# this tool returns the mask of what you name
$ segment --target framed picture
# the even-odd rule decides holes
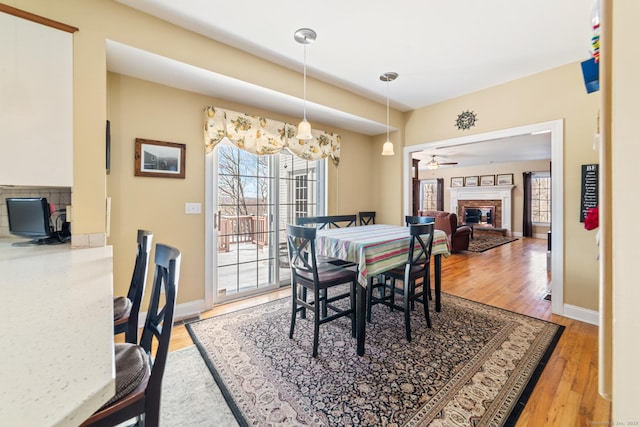
[[[452,177],[450,186],[453,187],[463,187],[464,185],[464,178],[462,177]]]
[[[465,186],[470,186],[468,187],[474,186],[478,186],[478,176],[468,176],[470,177],[465,177]]]
[[[497,177],[497,185],[513,185],[513,174],[498,174]]]
[[[158,141],[136,138],[135,143],[135,176],[157,177],[172,178],[185,178],[185,157],[186,145],[177,143]]]
[[[495,175],[483,175],[485,176],[480,176],[480,186],[491,186],[495,185]]]

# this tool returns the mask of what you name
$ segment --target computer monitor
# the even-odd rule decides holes
[[[57,236],[52,225],[50,208],[46,198],[7,198],[6,202],[9,226],[9,230],[12,235],[33,239],[27,243],[35,244],[48,244],[63,243]]]

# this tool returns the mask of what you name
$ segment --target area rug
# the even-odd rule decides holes
[[[192,346],[169,353],[163,377],[160,416],[160,427],[171,427],[186,426],[193,427],[230,427],[239,425],[236,420],[220,390],[209,371],[197,348]]]
[[[518,240],[518,238],[510,237],[497,236],[481,235],[474,235],[474,238],[470,240],[469,246],[467,250],[473,252],[483,252],[496,247]]]
[[[380,306],[373,306],[372,322],[367,325],[365,356],[356,356],[356,340],[351,337],[350,320],[343,318],[320,326],[318,358],[311,357],[313,331],[312,314],[297,321],[293,340],[289,339],[290,301],[286,298],[240,311],[187,324],[187,328],[228,402],[240,425],[301,426],[391,425],[398,426],[493,426],[512,425],[520,414],[537,380],[563,331],[562,326],[456,297],[443,293],[441,313],[431,311],[432,329],[427,329],[421,307],[412,314],[412,343],[404,339],[403,313]]]

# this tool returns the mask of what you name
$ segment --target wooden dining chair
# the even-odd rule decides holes
[[[313,226],[320,230],[355,226],[357,218],[357,215],[333,215],[331,216],[322,216],[300,217],[296,218],[296,224],[304,226]],[[337,258],[324,256],[318,256],[318,260],[322,263],[328,263],[336,266],[347,267],[351,267],[355,266],[355,263]]]
[[[367,288],[367,320],[370,321],[371,315],[371,307],[376,304],[381,304],[390,307],[391,311],[396,309],[404,312],[405,334],[407,341],[411,343],[411,336],[410,315],[413,310],[413,303],[418,302],[423,304],[425,317],[428,327],[431,328],[431,322],[428,307],[428,297],[430,282],[430,266],[434,229],[434,223],[427,224],[413,224],[409,225],[410,242],[407,260],[405,264],[382,273],[383,277],[381,281]],[[402,294],[404,304],[400,305],[395,302],[395,294]],[[396,280],[400,280],[404,283],[402,288],[396,287]],[[374,288],[379,291],[379,295],[375,297]]]
[[[140,307],[143,299],[148,272],[148,264],[153,238],[153,232],[146,230],[138,230],[137,235],[137,252],[132,276],[127,296],[120,296],[114,297],[114,335],[125,333],[125,342],[136,344],[138,341],[138,323]]]
[[[359,219],[359,223],[361,226],[366,225],[370,225],[375,224],[375,211],[362,211],[358,213]]]
[[[434,217],[424,216],[411,216],[407,215],[409,216],[405,216],[405,225],[410,226],[408,225],[415,224],[427,224],[436,222]]]
[[[158,243],[155,248],[155,271],[149,306],[146,319],[139,344],[125,343],[115,343],[116,394],[101,408],[80,426],[113,426],[135,418],[138,426],[157,427],[159,423],[162,382],[168,353],[173,323],[176,297],[179,278],[181,255],[178,249]],[[152,348],[156,348],[155,357],[152,357]]]
[[[320,216],[300,217],[296,218],[296,225],[305,225],[307,226],[312,225],[319,229],[339,228],[355,226],[357,219],[357,215],[332,215],[328,216]]]
[[[316,357],[318,352],[319,330],[319,325],[347,316],[351,319],[351,333],[355,338],[355,295],[357,283],[357,271],[338,267],[318,264],[316,255],[315,242],[317,229],[312,227],[287,225],[288,247],[291,270],[292,299],[291,318],[289,338],[293,338],[297,314],[301,312],[301,318],[305,318],[307,309],[313,311],[314,332],[312,356]],[[338,292],[334,295],[329,296],[329,289],[349,282],[349,292]],[[349,304],[347,308],[333,304],[339,301],[349,299]],[[307,301],[307,291],[313,292],[313,301]],[[331,309],[331,314],[326,313]]]

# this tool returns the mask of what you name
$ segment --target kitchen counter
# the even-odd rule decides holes
[[[0,363],[0,425],[49,426],[77,426],[106,402],[114,393],[112,248],[108,246],[95,248],[71,249],[69,244],[36,246],[16,246],[21,240],[0,238],[0,311],[2,315]]]

